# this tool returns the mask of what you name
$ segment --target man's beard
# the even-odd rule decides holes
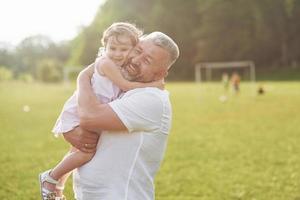
[[[139,66],[133,63],[131,58],[128,59],[128,60],[124,62],[124,63],[121,67],[121,72],[124,78],[129,81],[135,81],[142,82],[141,70],[140,70]]]

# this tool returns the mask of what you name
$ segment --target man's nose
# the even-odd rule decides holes
[[[132,57],[132,62],[136,64],[140,64],[142,58],[142,54],[136,54],[136,55]]]
[[[140,59],[136,56],[137,57],[133,57],[131,61],[133,64],[138,65],[140,64]]]

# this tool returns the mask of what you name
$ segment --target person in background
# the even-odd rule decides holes
[[[240,91],[240,83],[241,79],[238,73],[236,72],[235,71],[232,75],[231,80],[232,87],[235,94],[238,94]]]

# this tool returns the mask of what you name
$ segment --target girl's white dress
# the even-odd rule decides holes
[[[73,95],[67,100],[63,107],[62,111],[57,120],[55,125],[52,130],[56,137],[60,134],[70,131],[76,127],[79,126],[79,119],[77,109],[78,104],[77,103],[77,92],[75,91]],[[97,67],[95,67],[95,70],[92,77],[91,82],[93,90],[99,100],[103,103],[107,103],[112,101],[116,99],[120,95],[122,91],[115,85],[106,77],[102,75],[97,71]]]

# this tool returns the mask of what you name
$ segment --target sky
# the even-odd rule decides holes
[[[40,34],[46,35],[56,42],[71,39],[77,35],[81,27],[91,23],[99,7],[104,0],[45,0],[5,0],[0,2],[0,25],[1,29],[0,34],[0,42],[9,43],[16,46],[21,40],[29,36]]]

